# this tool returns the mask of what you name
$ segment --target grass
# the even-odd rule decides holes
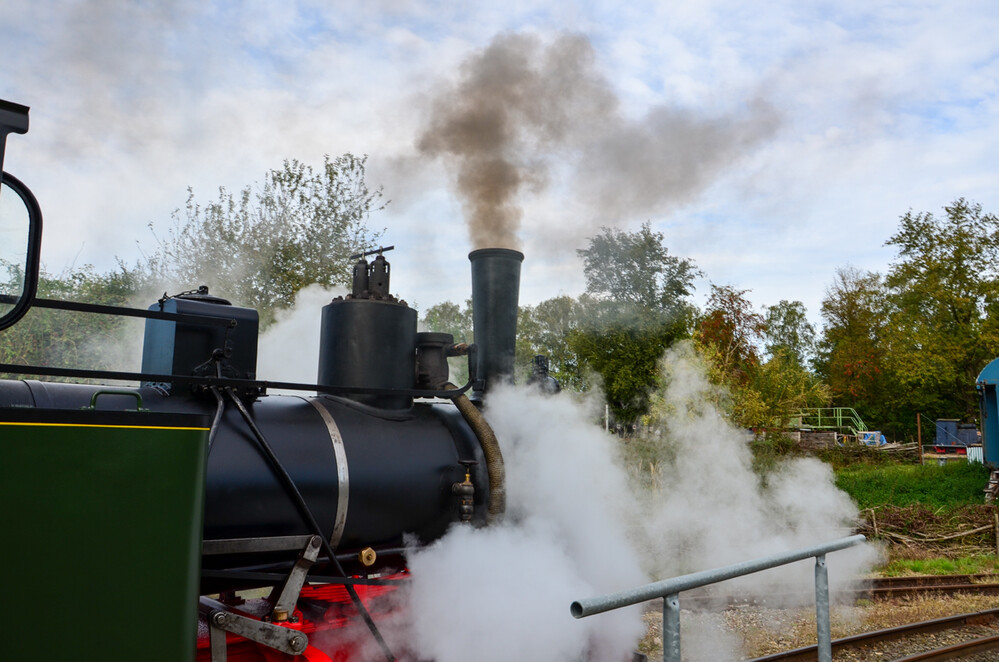
[[[991,521],[990,508],[983,504],[983,489],[989,477],[989,470],[977,463],[959,462],[921,465],[865,461],[863,457],[860,462],[836,467],[835,472],[837,485],[851,496],[861,509],[877,508],[877,518],[884,534],[885,529],[918,540],[931,539],[986,525]],[[890,560],[878,573],[887,576],[999,573],[999,559],[996,555],[974,552],[968,547],[991,545],[991,531],[966,538],[954,538],[952,548],[929,544],[912,547],[905,545],[891,547]]]
[[[994,574],[999,573],[999,559],[993,555],[973,555],[954,559],[942,558],[916,559],[895,559],[879,570],[881,575],[889,577],[913,575],[987,574]]]
[[[981,463],[955,462],[940,466],[935,464],[921,465],[890,464],[880,465],[856,464],[836,470],[836,483],[838,487],[848,493],[862,509],[886,505],[901,506],[921,504],[931,508],[952,508],[964,505],[981,504],[983,500],[983,489],[990,473]]]

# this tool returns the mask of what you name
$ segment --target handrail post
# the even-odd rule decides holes
[[[832,662],[828,572],[825,554],[815,556],[815,573],[816,618],[818,662]]]
[[[663,662],[681,662],[681,650],[679,593],[675,593],[664,596],[663,613]]]
[[[825,555],[864,542],[865,536],[858,534],[818,545],[713,569],[688,574],[607,595],[575,601],[570,606],[570,612],[574,618],[581,618],[663,597],[663,662],[680,662],[680,617],[679,596],[681,592],[815,557],[815,583],[818,654],[818,662],[832,662],[828,574]]]

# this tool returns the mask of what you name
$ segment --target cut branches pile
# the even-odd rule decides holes
[[[892,546],[913,550],[931,551],[945,555],[995,552],[997,543],[996,508],[990,505],[970,505],[952,509],[942,508],[935,509],[919,504],[902,507],[894,506],[883,506],[862,510],[857,531],[873,539],[882,540]]]

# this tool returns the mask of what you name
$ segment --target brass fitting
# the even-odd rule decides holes
[[[471,467],[478,463],[468,460],[461,460],[460,463],[465,467],[465,478],[462,483],[452,483],[452,493],[457,497],[460,522],[471,522],[474,514],[474,486],[470,479]]]
[[[372,566],[377,561],[377,554],[374,549],[370,547],[366,547],[358,553],[358,559],[360,563],[366,567]]]

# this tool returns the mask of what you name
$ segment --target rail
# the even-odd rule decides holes
[[[865,432],[869,429],[854,408],[846,407],[830,407],[828,408],[814,408],[802,409],[791,418],[797,422],[797,426],[805,428],[850,431],[854,436],[858,436],[860,432]]]
[[[832,662],[830,629],[828,573],[825,558],[826,554],[853,546],[867,540],[864,535],[855,535],[815,546],[660,581],[617,593],[580,600],[572,603],[569,610],[575,618],[581,618],[663,597],[663,662],[680,662],[680,618],[679,593],[688,590],[815,557],[816,620],[819,662]]]

